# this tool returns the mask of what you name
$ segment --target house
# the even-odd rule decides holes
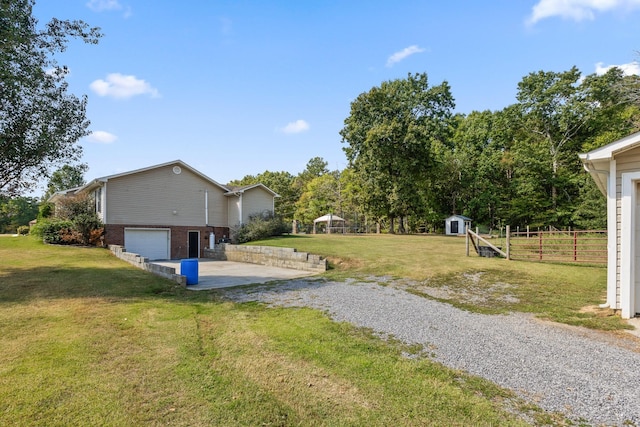
[[[459,215],[453,215],[445,219],[445,235],[465,235],[467,230],[471,223],[471,219],[465,216]]]
[[[64,197],[85,192],[93,196],[96,212],[105,226],[105,244],[123,245],[128,252],[134,252],[150,259],[173,259],[202,257],[205,249],[222,239],[230,237],[236,227],[247,222],[250,216],[268,211],[274,213],[274,200],[278,195],[262,184],[239,187],[223,186],[180,160],[95,179],[81,187],[56,193],[49,200],[54,203]]]
[[[639,193],[640,177],[640,132],[613,142],[602,147],[580,155],[584,167],[591,175],[600,190],[607,198],[608,257],[606,306],[620,311],[622,318],[628,319],[640,313],[640,268],[638,268],[640,256],[640,201]]]

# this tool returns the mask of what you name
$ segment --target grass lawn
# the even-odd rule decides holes
[[[421,354],[422,349],[380,340],[367,331],[331,321],[323,314],[310,309],[268,308],[254,303],[236,304],[222,300],[216,292],[193,292],[129,266],[102,249],[47,246],[29,237],[0,237],[0,422],[1,426],[136,425],[251,425],[357,426],[424,425],[524,425],[513,413],[525,413],[537,424],[565,424],[558,414],[545,414],[485,380],[442,367],[423,356],[405,358],[402,353]],[[488,289],[495,280],[510,284],[505,290],[488,292],[496,297],[476,306],[463,298],[460,304],[483,311],[520,309],[551,317],[574,318],[596,327],[616,329],[616,317],[601,318],[591,312],[579,317],[579,306],[600,302],[604,289],[605,269],[506,262],[493,259],[465,258],[463,240],[412,236],[318,236],[275,239],[268,242],[330,256],[333,267],[326,277],[382,275],[407,278],[413,292],[426,294],[434,289],[460,286],[460,296]],[[558,295],[572,307],[562,309],[552,301]],[[506,303],[510,298],[497,298],[508,293],[521,298],[519,303]]]

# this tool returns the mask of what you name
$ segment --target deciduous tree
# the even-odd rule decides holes
[[[0,0],[0,192],[7,194],[17,194],[31,187],[48,174],[52,168],[78,159],[82,150],[77,144],[78,140],[88,134],[89,122],[86,117],[86,97],[79,98],[68,92],[68,85],[65,78],[68,73],[67,67],[59,65],[53,56],[58,53],[64,51],[70,38],[79,38],[85,42],[95,44],[101,36],[99,28],[90,28],[85,22],[53,19],[42,29],[37,27],[38,22],[32,15],[34,0]]]
[[[426,73],[410,75],[405,79],[384,82],[379,86],[359,95],[351,104],[350,116],[345,119],[345,125],[341,132],[342,142],[348,144],[344,149],[351,167],[362,177],[363,189],[363,201],[368,214],[377,219],[385,217],[390,220],[390,232],[395,232],[394,220],[400,217],[401,231],[404,217],[421,211],[423,200],[421,189],[429,178],[429,172],[433,163],[431,144],[435,141],[445,141],[449,134],[454,101],[448,83],[444,82],[437,86],[429,86]]]

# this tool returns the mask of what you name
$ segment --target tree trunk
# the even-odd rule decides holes
[[[395,219],[394,217],[390,217],[390,221],[389,232],[391,234],[395,234]]]

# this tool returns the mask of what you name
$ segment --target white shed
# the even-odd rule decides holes
[[[621,317],[626,319],[637,316],[640,310],[640,238],[640,133],[639,132],[579,156],[583,164],[607,199],[608,258],[606,306],[621,312]]]
[[[461,215],[453,215],[445,219],[445,235],[465,235],[467,230],[471,223],[471,219],[465,216]]]

